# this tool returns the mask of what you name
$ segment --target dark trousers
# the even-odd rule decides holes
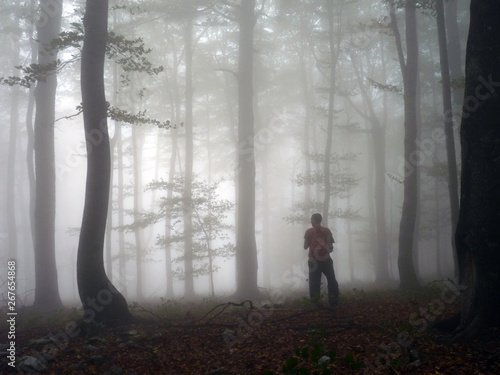
[[[308,263],[309,269],[309,288],[310,298],[316,301],[319,301],[320,295],[321,277],[323,273],[326,276],[328,288],[328,297],[330,306],[338,304],[339,291],[338,284],[336,280],[333,265],[333,261],[330,257],[324,261],[318,261],[314,259],[309,259]]]

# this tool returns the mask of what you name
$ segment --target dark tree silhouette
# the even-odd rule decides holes
[[[493,0],[472,0],[470,10],[470,26],[466,52],[466,77],[465,96],[461,128],[462,164],[460,211],[456,237],[456,243],[460,274],[460,281],[466,288],[464,293],[459,325],[454,332],[458,337],[475,335],[480,328],[498,322],[500,303],[500,120],[500,97],[498,92],[500,85],[500,50],[497,45],[500,35],[500,2]]]
[[[102,322],[129,319],[130,313],[125,299],[111,283],[106,274],[104,266],[103,252],[109,196],[110,174],[111,176],[110,148],[107,124],[107,107],[104,88],[104,63],[106,47],[108,14],[108,0],[87,0],[84,21],[85,34],[82,52],[81,71],[81,83],[84,123],[87,148],[87,172],[86,191],[83,217],[78,250],[77,271],[77,279],[80,298],[85,310],[84,320]]]
[[[406,61],[404,56],[401,38],[397,25],[395,14],[395,3],[391,0],[390,4],[391,10],[390,14],[392,27],[395,35],[400,65],[403,77],[404,93],[404,112],[405,116],[404,125],[405,132],[404,141],[404,149],[405,161],[410,161],[412,153],[417,149],[417,92],[418,70],[418,47],[416,13],[416,0],[405,1],[405,18],[406,28],[405,35],[407,50]],[[398,264],[401,289],[407,289],[418,287],[419,283],[413,260],[414,242],[417,212],[418,188],[418,167],[413,168],[405,168],[404,185],[404,196],[400,226]]]

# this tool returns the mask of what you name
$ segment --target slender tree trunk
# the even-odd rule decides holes
[[[305,113],[304,120],[304,125],[302,145],[304,156],[306,181],[310,180],[311,173],[310,144],[311,111],[312,106],[311,103],[311,91],[307,71],[307,67],[305,59],[306,53],[306,46],[304,45],[305,41],[303,39],[302,42],[300,56],[300,72],[303,96],[304,112]],[[304,197],[304,202],[310,202],[312,198],[311,193],[311,184],[307,183],[305,186]],[[308,228],[305,223],[304,231]]]
[[[448,58],[450,71],[452,80],[456,80],[464,75],[462,68],[462,51],[458,26],[458,0],[446,0],[444,5],[445,9],[445,18],[448,47]],[[463,88],[457,87],[453,92],[453,101],[457,107],[461,107],[463,102],[464,94]]]
[[[328,111],[327,130],[324,165],[323,171],[324,175],[324,185],[325,189],[323,207],[323,225],[328,226],[329,211],[330,207],[331,189],[330,162],[330,158],[332,149],[333,129],[334,104],[336,85],[336,77],[337,55],[334,36],[334,17],[333,2],[330,0],[326,0],[327,10],[327,14],[329,27],[328,30],[330,60],[330,71],[329,92]],[[341,38],[338,34],[337,38]]]
[[[26,119],[27,143],[26,159],[30,199],[29,204],[29,209],[30,227],[32,244],[35,245],[35,222],[34,218],[36,194],[36,181],[35,176],[34,153],[34,138],[33,117],[35,102],[34,89],[30,88],[29,92]]]
[[[34,215],[35,221],[35,276],[36,284],[34,306],[38,308],[56,308],[62,306],[59,294],[55,250],[55,214],[56,210],[54,136],[55,108],[55,102],[57,83],[55,68],[47,72],[44,80],[38,81],[35,90],[36,110],[34,132],[36,194]],[[40,44],[38,52],[38,64],[53,67],[57,59],[57,52],[49,52],[46,48],[50,45],[51,41],[59,36],[61,24],[62,2],[56,3],[54,14],[50,17],[42,10],[51,5],[50,0],[40,0],[40,6],[42,11],[37,30],[37,38]]]
[[[212,297],[215,296],[214,275],[213,253],[212,246],[212,241],[213,231],[211,222],[209,222],[208,227],[207,234],[208,232],[207,241],[207,254],[209,277],[209,289]],[[207,112],[206,116],[207,126],[206,140],[207,148],[207,176],[208,186],[211,186],[212,182],[212,157],[210,116],[211,118],[209,97],[207,94]],[[209,196],[208,204],[208,208],[207,212],[209,216],[212,214],[211,196]]]
[[[258,270],[256,241],[255,236],[255,179],[256,175],[255,164],[255,157],[253,144],[254,134],[253,91],[253,56],[254,50],[255,0],[249,0],[241,2],[239,19],[240,29],[239,35],[238,82],[238,112],[239,116],[238,139],[237,206],[236,261],[236,296],[243,298],[252,298],[260,295],[257,285],[257,274]]]
[[[10,124],[8,150],[7,177],[6,181],[7,185],[6,208],[6,219],[8,227],[8,250],[10,259],[18,255],[18,247],[17,230],[15,210],[16,195],[15,188],[16,155],[19,126],[19,87],[16,85],[11,88],[10,103]],[[19,36],[14,34],[12,44],[13,48],[12,53],[13,59],[12,66],[19,66]]]
[[[171,234],[171,227],[172,219],[168,211],[165,220],[165,251],[166,273],[166,294],[167,298],[174,298],[173,280],[172,259],[171,253],[172,249],[169,241]],[[179,86],[177,80],[179,63],[175,51],[173,54],[173,68],[174,70],[172,87],[173,95],[171,99],[171,105],[172,117],[177,125],[180,123],[180,100]],[[174,184],[176,156],[178,151],[178,146],[177,142],[178,134],[177,129],[172,129],[171,141],[172,145],[171,155],[169,163],[168,180],[169,187]],[[169,189],[167,192],[167,201],[171,200],[173,196],[173,190]]]
[[[269,162],[262,162],[262,180],[261,184],[262,188],[262,241],[263,245],[262,252],[262,282],[264,287],[269,288],[271,280],[271,261],[272,257],[271,246],[271,236],[273,224],[271,216],[270,207],[271,203],[270,198],[270,194],[273,190],[269,181]],[[270,154],[270,150],[268,149],[262,151],[264,159],[262,160],[269,160]]]
[[[444,11],[443,0],[436,0],[437,20],[438,35],[440,54],[440,60],[442,80],[442,89],[444,121],[448,171],[448,188],[451,212],[451,221],[452,233],[455,231],[458,220],[459,210],[458,187],[458,176],[453,125],[454,127],[452,112],[453,114],[451,93],[450,74],[448,59],[448,53],[446,33]],[[456,253],[456,247],[454,235],[452,235],[452,248],[455,267],[454,275],[458,278],[458,261]]]
[[[347,221],[346,219],[346,234],[348,241],[348,250],[347,248],[348,264],[350,277],[350,281],[352,282],[356,282],[355,268],[354,249],[354,245],[352,229],[352,220],[348,219]],[[351,199],[349,196],[347,199],[347,203],[350,208],[351,205]]]
[[[31,234],[32,244],[35,245],[35,222],[34,218],[36,195],[36,181],[35,176],[34,153],[34,134],[33,117],[35,106],[35,91],[32,85],[29,90],[28,101],[26,116],[26,126],[27,138],[26,159],[29,189],[29,211]],[[31,63],[33,64],[37,62],[38,48],[37,44],[33,37],[34,30],[30,27],[30,36],[31,56],[32,54]]]
[[[390,1],[390,14],[403,78],[404,90],[404,111],[405,115],[404,126],[405,130],[404,147],[404,159],[406,164],[404,176],[404,196],[401,221],[400,222],[398,266],[400,278],[400,288],[409,289],[419,285],[413,262],[413,252],[417,210],[418,192],[418,170],[412,160],[412,155],[416,151],[417,129],[417,98],[418,64],[418,45],[416,23],[416,0],[407,0],[405,7],[406,33],[407,56],[405,62],[400,35],[395,15],[394,1]]]
[[[133,163],[134,189],[133,187],[134,217],[134,222],[139,222],[139,215],[142,210],[142,156],[143,138],[140,129],[133,125],[132,130],[132,141]],[[134,233],[136,256],[136,296],[138,300],[144,300],[142,288],[143,274],[144,248],[142,233],[142,228],[134,228]]]
[[[171,253],[172,249],[169,241],[171,234],[171,218],[170,213],[167,213],[165,224],[165,251],[166,273],[166,294],[167,298],[174,298],[173,280],[172,259]],[[177,130],[172,128],[172,150],[170,160],[169,162],[168,183],[170,187],[174,182],[176,155],[178,146],[177,145]],[[173,190],[169,189],[167,193],[167,201],[171,200],[173,196]]]
[[[385,174],[386,169],[385,156],[386,152],[385,139],[385,132],[375,111],[372,99],[368,95],[367,90],[364,86],[362,73],[357,66],[353,55],[351,55],[353,66],[358,83],[361,90],[361,94],[368,111],[368,119],[372,129],[370,138],[372,142],[370,151],[373,152],[373,160],[375,172],[374,203],[375,203],[376,243],[377,244],[375,258],[376,283],[387,283],[390,279],[389,273],[388,244],[387,236],[386,209]]]
[[[436,223],[435,227],[436,231],[435,239],[436,247],[436,271],[438,278],[443,274],[442,270],[441,253],[441,222],[440,218],[441,212],[439,193],[439,185],[438,178],[436,175],[434,178],[434,191],[435,205]]]
[[[106,272],[111,281],[113,279],[112,274],[112,244],[113,222],[113,197],[114,165],[114,150],[116,143],[116,136],[110,140],[111,171],[110,178],[110,190],[109,195],[108,214],[108,218],[106,230],[105,241],[105,256]]]
[[[193,235],[192,200],[193,161],[194,156],[193,145],[193,95],[192,72],[193,50],[192,42],[193,36],[193,16],[189,15],[187,19],[185,39],[186,89],[185,97],[186,103],[186,110],[184,126],[185,132],[185,159],[184,214],[184,246],[185,290],[184,292],[186,297],[191,297],[195,295],[194,286],[193,261]]]
[[[111,171],[109,138],[107,126],[107,109],[104,88],[104,64],[107,34],[108,0],[87,0],[84,20],[85,36],[82,50],[81,71],[81,82],[84,124],[87,148],[87,176],[84,209],[78,250],[77,267],[77,279],[80,298],[84,308],[84,322],[99,321],[129,320],[130,316],[126,300],[116,289],[106,275],[103,260],[103,251],[109,195],[110,175]]]

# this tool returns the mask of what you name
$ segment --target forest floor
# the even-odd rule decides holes
[[[408,292],[397,291],[367,292],[357,289],[342,294],[339,306],[333,309],[314,305],[306,298],[299,298],[278,304],[253,302],[229,303],[210,299],[193,303],[165,301],[158,305],[131,305],[134,316],[138,318],[136,323],[123,326],[106,327],[98,324],[83,324],[80,310],[61,311],[45,319],[29,311],[19,313],[16,319],[16,371],[6,364],[6,328],[2,323],[0,373],[85,374],[113,375],[172,374],[269,374],[500,374],[500,330],[494,329],[482,334],[478,338],[464,342],[447,341],[446,336],[430,328],[432,322],[455,314],[459,307],[458,290],[445,288],[429,287],[418,291]]]

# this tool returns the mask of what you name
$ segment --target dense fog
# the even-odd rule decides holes
[[[253,34],[253,137],[242,137],[238,81],[244,82],[241,75],[239,1],[110,1],[108,52],[104,72],[112,162],[112,185],[103,258],[107,276],[129,301],[231,296],[237,288],[237,259],[236,236],[239,210],[245,210],[252,196],[238,196],[238,184],[249,182],[240,178],[242,157],[255,162],[255,236],[257,255],[257,285],[265,294],[307,296],[307,253],[304,249],[304,234],[315,211],[323,214],[323,224],[331,229],[335,242],[333,262],[341,293],[356,288],[396,288],[400,282],[401,237],[405,178],[416,177],[418,200],[411,258],[420,283],[455,277],[449,183],[439,46],[435,9],[416,9],[416,46],[410,46],[408,19],[403,10],[378,0],[281,0],[257,1]],[[34,175],[36,126],[54,125],[55,230],[54,245],[59,293],[64,305],[79,305],[76,272],[77,252],[84,205],[88,150],[81,111],[80,71],[84,2],[64,0],[59,43],[41,46],[36,32],[41,22],[50,22],[52,7],[40,10],[37,1],[16,2],[2,1],[0,16],[0,113],[3,125],[0,129],[0,213],[0,285],[4,293],[7,260],[17,260],[17,295],[21,305],[32,305],[37,288],[35,274],[34,222],[46,220],[34,214],[36,181],[44,177]],[[446,1],[446,25],[452,96],[452,115],[456,154],[460,154],[458,135],[463,94],[464,56],[468,22],[468,2]],[[54,123],[36,125],[35,86],[46,74],[36,60],[41,48],[52,54],[59,45],[57,69],[49,74],[57,77]],[[416,148],[405,155],[405,90],[403,75],[417,68],[416,98]],[[190,256],[192,272],[186,273],[186,253]],[[101,133],[86,134],[98,144]],[[195,293],[185,284],[190,277]],[[61,7],[61,1],[54,0],[53,8]],[[39,147],[50,151],[50,143]],[[410,53],[416,47],[416,60]]]

